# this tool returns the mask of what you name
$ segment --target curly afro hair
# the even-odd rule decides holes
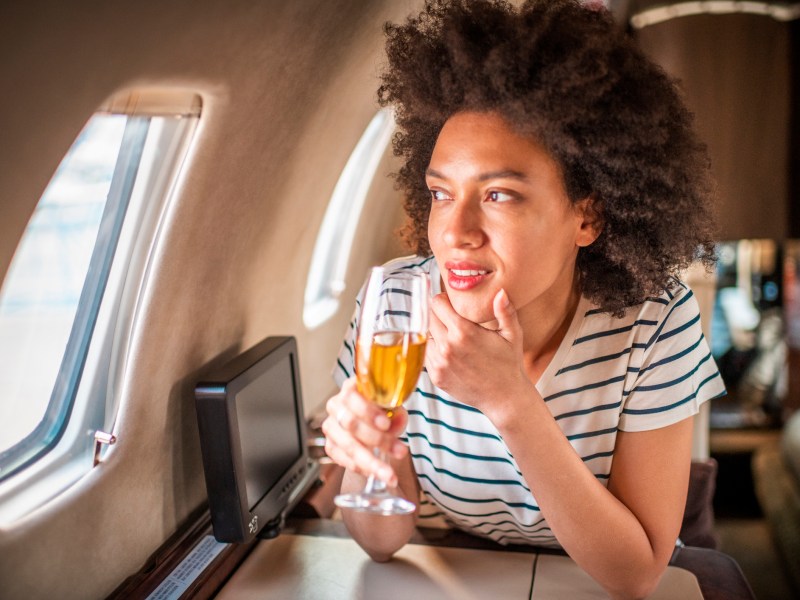
[[[674,285],[676,274],[697,259],[710,268],[714,261],[712,190],[706,149],[692,130],[692,115],[684,106],[674,83],[615,25],[608,11],[591,9],[571,0],[530,0],[518,9],[500,0],[427,0],[422,13],[403,24],[386,24],[388,66],[382,76],[378,96],[381,106],[394,105],[398,130],[393,141],[394,153],[405,160],[396,180],[405,193],[405,208],[410,220],[404,232],[408,244],[419,254],[430,254],[426,230],[431,201],[424,175],[439,133],[447,119],[461,111],[490,111],[502,115],[519,134],[533,137],[550,152],[562,168],[567,192],[573,203],[590,196],[604,224],[600,237],[591,245],[579,251],[577,263],[582,292],[605,311],[620,315],[629,307]]]

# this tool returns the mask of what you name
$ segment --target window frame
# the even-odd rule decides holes
[[[382,108],[373,117],[354,148],[337,182],[330,199],[318,233],[310,264],[304,296],[303,323],[308,330],[316,329],[332,318],[340,308],[340,297],[345,289],[345,280],[355,234],[371,185],[392,138],[396,125],[393,112],[390,108]]]
[[[150,117],[129,117],[126,124],[107,199],[100,222],[97,235],[66,347],[44,415],[32,432],[13,446],[0,453],[0,482],[14,475],[51,451],[64,435],[82,377],[91,341],[94,333],[101,302],[104,296],[111,268],[130,201],[140,168],[143,151],[151,123]]]
[[[202,101],[198,93],[181,89],[156,88],[119,91],[91,115],[116,114],[131,117],[166,117],[157,121],[150,120],[136,171],[131,181],[119,180],[119,191],[127,191],[127,208],[115,236],[103,231],[107,243],[113,237],[116,245],[105,259],[97,258],[107,269],[102,293],[97,293],[91,326],[91,334],[77,326],[79,316],[76,312],[68,345],[85,346],[79,375],[71,388],[69,417],[57,437],[50,441],[49,449],[38,453],[38,458],[27,457],[25,463],[0,480],[0,527],[9,527],[20,518],[51,500],[93,470],[95,451],[94,435],[96,431],[113,432],[125,383],[125,373],[139,309],[147,289],[148,276],[157,254],[159,237],[172,206],[176,190],[184,178],[198,134]],[[84,304],[85,281],[77,310]],[[118,156],[112,183],[122,162]],[[108,207],[108,201],[101,219],[101,230]],[[97,243],[89,263],[94,263]]]

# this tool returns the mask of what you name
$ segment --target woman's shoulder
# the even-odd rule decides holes
[[[676,317],[693,319],[699,315],[699,307],[693,292],[689,286],[678,278],[672,278],[669,285],[660,294],[648,297],[641,303],[627,308],[620,317],[609,313],[596,306],[591,306],[584,316],[599,321],[604,321],[607,327],[616,328],[660,324],[667,320],[676,320]]]

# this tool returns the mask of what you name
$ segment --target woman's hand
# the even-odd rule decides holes
[[[405,428],[407,420],[407,412],[401,408],[393,409],[394,416],[390,419],[386,416],[386,411],[363,397],[357,390],[354,377],[345,381],[339,393],[327,401],[326,408],[328,416],[322,423],[322,429],[326,439],[325,453],[336,463],[363,476],[374,474],[391,488],[398,485],[397,477],[391,465],[381,461],[374,455],[373,448],[383,449],[389,456],[399,460],[407,455],[407,447],[397,438]]]
[[[533,385],[525,373],[523,363],[523,336],[516,312],[505,291],[500,289],[492,302],[498,330],[487,329],[460,316],[454,309],[445,293],[440,294],[433,298],[429,340],[426,351],[426,368],[433,383],[464,403],[474,406],[492,419],[492,409],[507,405],[507,398],[523,393]]]

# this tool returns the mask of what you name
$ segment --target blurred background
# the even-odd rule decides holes
[[[620,23],[667,73],[678,79],[686,102],[695,115],[699,134],[708,146],[717,187],[719,234],[717,272],[694,285],[708,291],[703,323],[715,358],[724,378],[729,395],[711,402],[709,415],[709,454],[717,469],[713,502],[718,549],[735,556],[759,598],[800,598],[800,376],[800,36],[800,2],[667,2],[612,0],[606,3]]]

